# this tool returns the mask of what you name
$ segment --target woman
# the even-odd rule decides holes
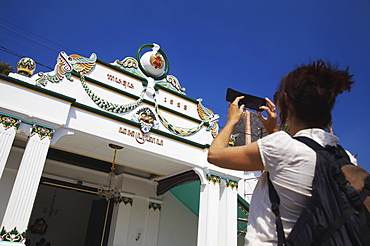
[[[271,180],[280,198],[280,209],[285,235],[287,237],[302,211],[311,195],[311,187],[316,161],[316,153],[308,146],[292,138],[294,136],[305,136],[311,138],[323,146],[329,145],[335,146],[339,139],[331,133],[325,131],[331,122],[331,111],[335,103],[336,96],[346,90],[350,91],[353,82],[348,70],[342,71],[320,60],[308,65],[304,65],[291,72],[283,78],[274,97],[278,109],[281,125],[287,125],[290,130],[289,134],[278,129],[276,109],[274,103],[267,99],[267,105],[259,108],[267,113],[267,118],[259,112],[259,117],[269,135],[246,146],[228,147],[229,140],[235,126],[239,121],[244,111],[244,105],[239,107],[238,102],[244,97],[239,97],[229,106],[228,119],[226,125],[214,140],[209,149],[208,161],[220,167],[237,170],[248,171],[264,170],[268,172]],[[271,204],[268,193],[267,173],[263,172],[255,189],[252,197],[246,239],[246,245],[277,245],[277,235],[275,225],[275,217],[271,211]]]

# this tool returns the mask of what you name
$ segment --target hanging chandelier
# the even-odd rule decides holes
[[[123,149],[123,147],[112,144],[109,144],[109,147],[114,149],[114,154],[112,163],[110,171],[108,175],[108,178],[105,184],[106,185],[100,185],[98,189],[98,194],[99,196],[104,198],[108,201],[112,199],[114,199],[114,203],[119,203],[121,200],[121,190],[116,187],[115,182],[115,172],[114,174],[115,166],[114,168],[116,157],[116,153],[118,149]]]
[[[43,212],[44,214],[48,215],[49,219],[52,215],[56,215],[59,211],[59,209],[55,209],[54,206],[56,198],[56,195],[57,189],[56,187],[54,193],[50,208],[48,208],[44,207]]]

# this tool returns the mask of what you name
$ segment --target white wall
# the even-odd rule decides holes
[[[164,194],[160,220],[158,242],[157,246],[174,246],[172,245],[181,246],[197,246],[198,217],[195,215],[184,205],[172,194],[173,193],[168,192]]]
[[[115,206],[111,224],[111,228],[108,246],[152,246],[157,245],[158,228],[159,220],[162,212],[158,209],[149,209],[150,202],[158,203],[161,204],[161,200],[156,196],[156,182],[126,174],[119,176],[117,184],[122,182],[121,178],[123,178],[122,186],[123,196],[128,197],[133,199],[132,205],[122,203],[117,206]],[[139,234],[141,238],[137,238]],[[158,246],[162,246],[159,243]]]

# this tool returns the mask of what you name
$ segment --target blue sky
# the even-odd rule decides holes
[[[369,125],[370,85],[370,1],[360,0],[283,0],[279,1],[267,0],[231,0],[227,1],[209,0],[171,1],[167,0],[149,1],[69,1],[8,1],[0,10],[0,61],[5,61],[15,67],[19,57],[9,54],[10,51],[32,58],[38,62],[53,68],[58,54],[62,50],[69,54],[88,56],[95,51],[99,59],[110,62],[130,56],[134,57],[142,44],[158,43],[167,56],[171,65],[169,73],[176,76],[189,97],[202,98],[205,105],[221,116],[220,125],[225,125],[228,104],[225,100],[226,89],[230,87],[257,96],[271,98],[282,77],[299,65],[319,58],[336,63],[342,68],[349,66],[356,82],[351,92],[339,96],[333,114],[335,134],[341,138],[341,144],[354,154],[358,154],[358,163],[370,172],[370,153],[367,141],[370,137]],[[50,70],[38,65],[37,70],[46,72]]]

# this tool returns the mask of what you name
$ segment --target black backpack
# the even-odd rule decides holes
[[[323,147],[313,140],[306,137],[296,137],[295,139],[304,143],[316,151],[317,158],[314,177],[312,185],[312,196],[309,203],[300,216],[287,238],[285,238],[284,232],[279,210],[280,199],[269,177],[268,180],[269,194],[272,205],[272,210],[276,217],[276,228],[278,236],[278,245],[296,246],[336,245],[334,246],[370,245],[370,213],[364,202],[370,203],[370,176],[364,169],[351,163],[349,157],[341,146],[333,147],[329,146]]]

